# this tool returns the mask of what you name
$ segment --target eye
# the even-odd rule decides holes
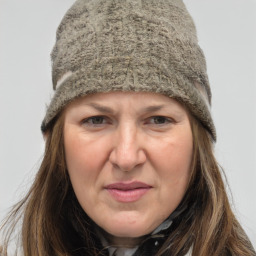
[[[94,116],[87,118],[83,120],[82,119],[82,124],[84,124],[90,126],[96,126],[103,125],[107,123],[107,119],[103,116]]]
[[[163,124],[167,122],[168,121],[167,118],[166,118],[162,116],[155,116],[157,117],[153,117],[153,122],[156,124]]]
[[[170,118],[168,118],[164,116],[152,116],[154,117],[150,117],[148,120],[149,125],[150,124],[157,125],[162,125],[171,123],[174,121]]]

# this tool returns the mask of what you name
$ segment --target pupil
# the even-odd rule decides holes
[[[165,123],[165,117],[155,117],[154,120],[155,118],[155,123],[160,124]]]
[[[101,124],[102,122],[102,117],[94,117],[93,122],[93,123],[97,124]]]

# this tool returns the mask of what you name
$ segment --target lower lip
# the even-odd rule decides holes
[[[114,199],[120,202],[124,202],[126,203],[130,202],[134,202],[138,200],[146,194],[151,188],[136,188],[138,189],[125,190],[111,189],[107,189],[107,190]]]

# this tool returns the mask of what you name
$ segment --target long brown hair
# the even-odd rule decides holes
[[[79,205],[73,191],[66,167],[63,138],[64,114],[60,114],[52,123],[48,131],[43,161],[32,186],[25,198],[15,205],[1,228],[4,238],[1,256],[7,256],[7,250],[16,226],[20,219],[22,224],[21,239],[21,246],[24,256],[62,256],[87,255],[95,256],[101,254],[101,249],[93,228],[93,223]],[[197,120],[191,117],[191,124],[193,135],[194,147],[191,176],[187,191],[180,205],[186,205],[186,210],[175,219],[173,225],[173,231],[157,254],[162,255],[183,256],[192,247],[192,256],[226,256],[230,255],[241,256],[249,256],[256,255],[254,249],[234,215],[231,209],[221,174],[221,169],[218,165],[213,153],[213,143],[208,133]]]
[[[194,147],[193,156],[191,177],[188,189],[180,205],[187,205],[188,210],[182,215],[177,217],[175,229],[169,237],[157,255],[183,255],[192,247],[192,256],[218,256],[237,255],[249,256],[256,255],[254,250],[249,240],[233,213],[228,199],[223,180],[224,173],[216,161],[213,151],[213,143],[209,134],[197,120],[191,117],[191,126],[192,130]],[[171,253],[164,254],[167,250]]]

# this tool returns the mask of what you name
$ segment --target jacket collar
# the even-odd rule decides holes
[[[97,233],[101,241],[103,246],[108,248],[109,256],[137,256],[142,255],[141,253],[144,249],[142,251],[143,245],[150,245],[151,249],[149,250],[151,254],[144,254],[147,255],[155,255],[155,254],[160,247],[164,242],[166,238],[166,234],[170,228],[172,224],[174,219],[184,211],[187,207],[186,205],[181,206],[176,209],[171,215],[154,230],[152,231],[150,235],[146,236],[141,245],[131,248],[118,248],[110,245],[107,241],[102,232],[100,232],[100,229],[97,229]],[[189,256],[190,254],[185,255]],[[152,252],[155,251],[155,253]]]

